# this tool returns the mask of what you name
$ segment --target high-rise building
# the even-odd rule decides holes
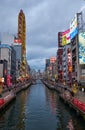
[[[0,47],[0,60],[5,60],[3,59],[7,60],[7,74],[10,75],[11,75],[11,47],[9,45],[5,44],[1,44]]]
[[[20,10],[18,17],[18,39],[20,39],[22,44],[22,53],[21,60],[22,64],[21,67],[23,75],[24,76],[26,76],[26,26],[25,15],[23,11],[24,10]]]
[[[4,68],[0,67],[0,71],[4,71],[2,72],[6,75],[5,76],[3,75],[6,79],[7,75],[9,77],[10,76],[11,81],[14,82],[15,82],[16,78],[16,52],[13,47],[7,44],[1,44],[0,47],[0,61],[3,61],[3,65],[5,61],[6,62],[5,65],[7,67],[2,67]]]
[[[1,33],[0,38],[1,44],[5,44],[12,45],[14,41],[14,35],[10,33],[6,32],[5,33]]]

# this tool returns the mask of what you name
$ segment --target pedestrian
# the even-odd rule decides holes
[[[78,86],[81,86],[81,82],[79,80]]]
[[[82,88],[82,92],[84,92],[84,88]]]
[[[75,81],[76,87],[78,87],[78,81],[77,80]]]
[[[81,88],[81,82],[79,80],[78,86],[80,90]]]
[[[70,91],[72,97],[74,97],[74,92],[72,91],[74,90]]]
[[[71,80],[69,84],[70,85],[70,89],[72,84],[71,82]]]

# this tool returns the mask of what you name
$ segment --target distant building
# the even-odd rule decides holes
[[[49,78],[50,76],[50,59],[46,59],[45,62],[45,70],[46,78]]]
[[[50,59],[46,59],[45,71],[46,69],[47,71],[47,69],[50,65]]]

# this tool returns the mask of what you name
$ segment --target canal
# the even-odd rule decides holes
[[[69,126],[75,128],[71,130],[85,130],[85,124],[84,120],[80,117],[76,116],[75,111],[70,108],[63,103],[59,98],[58,93],[45,87],[40,80],[37,80],[36,84],[31,86],[26,90],[19,93],[17,96],[16,100],[13,101],[11,105],[7,108],[6,112],[0,115],[0,130],[70,130]]]

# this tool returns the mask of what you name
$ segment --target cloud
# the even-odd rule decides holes
[[[56,54],[56,48],[44,48],[37,46],[39,47],[33,47],[35,48],[31,47],[33,48],[29,47],[31,48],[27,49],[27,59],[29,60],[34,59],[32,60],[37,60],[39,58],[43,58],[41,59],[45,58],[44,59],[52,57],[50,56],[55,56]],[[49,55],[49,56],[48,57],[48,55]]]
[[[57,38],[57,34],[59,31],[63,31],[69,28],[70,23],[74,16],[80,9],[84,9],[84,7],[85,1],[81,0],[74,1],[70,0],[42,0],[44,1],[38,0],[32,0],[28,1],[22,0],[3,0],[0,5],[0,28],[1,32],[6,32],[17,33],[18,19],[18,14],[21,8],[24,11],[26,19],[26,50],[27,54],[26,56],[29,64],[36,69],[37,68],[42,69],[44,65],[45,62],[44,61],[45,59],[55,55],[56,57],[57,46],[58,42]],[[41,61],[40,64],[40,66],[38,62],[39,60]]]
[[[85,11],[85,5],[80,8],[79,12],[84,11]]]
[[[28,62],[31,66],[31,68],[35,68],[35,70],[40,70],[38,69],[44,70],[45,66],[45,59],[43,58],[41,59],[32,60],[34,59],[30,60],[28,60]]]

